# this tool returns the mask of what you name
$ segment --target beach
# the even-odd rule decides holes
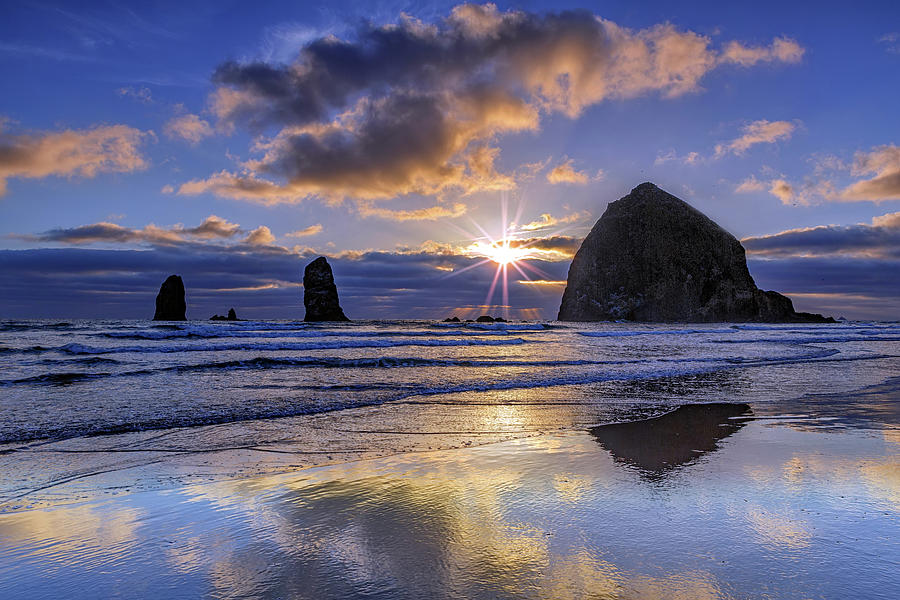
[[[900,414],[896,325],[871,323],[811,326],[772,325],[496,324],[484,328],[417,323],[311,327],[286,324],[212,326],[190,323],[168,331],[131,323],[67,324],[66,344],[53,344],[58,331],[21,334],[1,356],[22,375],[5,382],[6,440],[0,448],[3,504],[0,516],[0,589],[10,598],[98,597],[357,598],[894,598],[900,589]],[[90,423],[77,410],[57,412],[55,438],[23,435],[42,416],[34,399],[79,398],[84,403],[110,401],[99,390],[118,385],[120,413],[110,404]],[[296,387],[293,415],[251,415],[244,404],[201,414],[213,401],[282,390]],[[65,384],[37,382],[51,363],[97,357],[120,361],[82,368],[82,374],[110,373]],[[150,420],[145,400],[160,395],[156,377],[191,394],[192,424],[186,405]],[[228,369],[196,369],[209,352]],[[187,404],[189,395],[175,394],[169,402]],[[174,351],[177,344],[204,349]]]

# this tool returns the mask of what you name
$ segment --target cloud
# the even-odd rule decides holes
[[[741,241],[750,254],[761,256],[798,257],[841,255],[874,258],[887,258],[900,259],[900,212],[894,212],[873,218],[871,223],[845,226],[831,225],[792,229],[769,235],[745,238]]]
[[[123,87],[116,90],[116,93],[120,96],[130,98],[145,104],[149,104],[153,102],[152,93],[150,89],[145,86],[142,86],[137,88],[128,86],[130,87]]]
[[[747,193],[761,191],[766,188],[766,183],[757,179],[755,176],[751,175],[751,176],[742,181],[735,189],[735,192],[740,193]]]
[[[451,206],[437,205],[425,208],[409,210],[392,210],[378,207],[365,203],[360,203],[358,207],[359,214],[365,217],[374,217],[396,221],[429,221],[444,218],[454,218],[465,214],[467,208],[465,204],[459,203],[455,203]]]
[[[217,86],[208,103],[222,130],[245,127],[255,133],[276,130],[272,139],[253,145],[254,158],[244,162],[236,172],[223,172],[181,186],[180,193],[211,193],[225,197],[266,202],[296,202],[309,197],[374,200],[410,194],[435,195],[452,189],[467,194],[484,190],[509,189],[516,184],[512,176],[493,169],[497,138],[512,132],[538,131],[543,116],[558,112],[574,119],[587,107],[609,99],[624,99],[654,93],[668,98],[699,91],[701,78],[721,64],[737,62],[730,54],[716,49],[707,37],[666,24],[639,30],[625,28],[585,11],[540,14],[468,4],[455,7],[447,17],[431,24],[404,15],[398,23],[381,26],[365,24],[346,40],[331,36],[306,38],[293,64],[227,62],[219,66],[213,78]],[[796,43],[781,39],[764,48],[740,47],[759,56],[740,59],[740,64],[796,60],[785,48]]]
[[[545,237],[539,237],[511,240],[510,247],[524,248],[547,253],[542,257],[548,261],[564,261],[572,258],[582,243],[582,238],[578,237],[559,235]]]
[[[720,58],[722,63],[732,63],[747,67],[763,62],[799,63],[806,51],[793,39],[782,37],[774,40],[769,47],[758,47],[746,46],[736,41],[729,42],[725,47]]]
[[[266,226],[259,226],[248,234],[244,241],[245,243],[253,245],[270,245],[276,240],[270,229]]]
[[[783,179],[773,179],[771,183],[769,190],[771,194],[775,196],[784,204],[790,204],[797,198],[794,187],[789,183]]]
[[[900,148],[892,144],[878,147],[868,152],[857,153],[851,172],[855,176],[874,174],[874,177],[854,183],[843,190],[840,195],[840,199],[854,201],[870,201],[877,202],[895,199],[900,199]]]
[[[290,186],[283,186],[249,175],[238,175],[224,170],[205,179],[189,181],[180,185],[176,192],[181,195],[199,195],[205,193],[212,193],[218,196],[241,200],[249,200],[267,204],[276,204],[282,202],[289,202],[299,197]]]
[[[574,223],[589,218],[591,214],[587,211],[573,213],[559,218],[554,217],[549,213],[542,213],[537,220],[522,225],[519,229],[523,231],[535,231],[555,227],[559,225]]]
[[[0,251],[0,285],[7,292],[0,296],[0,312],[8,317],[43,316],[126,318],[148,318],[161,282],[171,273],[179,273],[185,280],[189,318],[204,318],[231,305],[245,318],[303,318],[301,278],[304,266],[321,253],[308,249],[290,250],[276,246],[203,244],[198,246],[162,245],[144,249],[107,250],[70,248]],[[496,270],[494,264],[475,266],[481,259],[452,251],[411,250],[402,252],[369,250],[361,252],[326,255],[333,268],[343,307],[351,318],[443,318],[451,314],[474,317],[489,311],[484,301]],[[553,318],[559,306],[559,290],[537,285],[523,285],[510,292],[513,318],[525,313],[534,318]],[[568,262],[530,262],[547,274],[546,280],[564,280]]]
[[[680,162],[687,165],[695,165],[701,162],[703,158],[698,152],[692,151],[683,156],[678,156],[674,149],[671,149],[664,153],[659,153],[654,161],[654,165],[659,165],[671,162]]]
[[[91,178],[102,172],[131,172],[146,168],[147,162],[140,152],[138,147],[153,134],[120,124],[84,130],[67,130],[59,132],[42,132],[31,134],[11,134],[0,130],[0,197],[5,193],[8,178],[41,178],[49,176],[76,176]]]
[[[274,246],[204,244],[199,246],[161,245],[139,250],[129,249],[106,250],[74,248],[19,250],[0,250],[0,289],[0,312],[9,318],[46,317],[73,318],[147,318],[152,315],[154,298],[162,281],[171,273],[181,273],[187,289],[188,317],[202,319],[231,305],[245,318],[303,318],[301,269],[320,253],[306,249],[290,250]],[[455,313],[463,317],[489,312],[483,303],[496,270],[493,264],[473,267],[481,259],[450,250],[419,251],[368,251],[329,256],[344,309],[351,318],[443,318]],[[756,257],[750,254],[750,270],[762,288],[806,295],[794,297],[798,309],[861,318],[900,318],[900,281],[884,275],[900,269],[900,260],[866,259],[838,256],[791,258]],[[513,317],[554,318],[560,302],[560,287],[550,284],[513,285],[509,293]],[[529,262],[547,275],[533,278],[551,282],[565,281],[568,259],[551,262],[535,260]],[[518,274],[511,276],[511,282],[521,279]]]
[[[575,170],[573,166],[574,161],[571,158],[554,167],[546,176],[547,181],[553,184],[586,184],[590,179],[587,173]]]
[[[181,225],[176,225],[170,228],[161,228],[151,224],[141,229],[134,229],[108,222],[102,222],[70,228],[60,228],[37,234],[16,234],[11,237],[31,242],[46,242],[78,245],[96,243],[125,243],[176,244],[189,239],[206,240],[232,238],[241,232],[240,226],[211,214],[199,225],[188,229]]]
[[[323,231],[323,226],[320,224],[315,224],[300,230],[295,231],[287,233],[285,237],[304,237],[316,235]]]
[[[729,153],[742,155],[752,146],[763,143],[773,143],[777,141],[789,139],[796,128],[796,124],[788,121],[779,121],[757,120],[743,127],[743,135],[727,143],[715,145],[715,157],[719,158]]]
[[[900,33],[896,32],[892,32],[879,37],[876,41],[883,46],[886,51],[893,54],[900,54]]]
[[[165,134],[171,138],[180,138],[194,144],[198,143],[204,139],[213,135],[214,131],[210,123],[194,114],[186,114],[172,118],[166,123],[163,130]]]
[[[900,199],[900,147],[891,144],[876,147],[866,152],[857,152],[853,164],[849,166],[838,157],[830,155],[822,156],[815,155],[810,159],[814,166],[813,176],[807,178],[800,184],[789,183],[783,176],[772,179],[767,184],[753,176],[747,179],[736,187],[735,192],[754,192],[763,189],[768,184],[770,193],[786,204],[809,205],[818,201],[840,202],[870,201],[876,203]],[[841,188],[834,178],[837,172],[850,170],[850,175],[861,179]]]
[[[840,255],[806,256],[775,258],[763,256],[756,257],[752,254],[748,258],[748,266],[757,284],[763,289],[774,289],[791,297],[797,310],[823,313],[855,319],[895,320],[900,318],[900,278],[885,277],[885,273],[900,272],[900,260],[887,258],[868,258]]]

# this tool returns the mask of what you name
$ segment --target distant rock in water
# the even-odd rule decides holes
[[[492,317],[488,315],[482,315],[477,318],[474,322],[484,323],[499,322],[501,323],[508,321],[502,317]]]
[[[177,275],[171,275],[164,281],[156,298],[156,308],[153,320],[180,321],[186,320],[185,312],[186,314],[185,289],[181,277]]]
[[[736,238],[690,205],[650,183],[643,183],[619,200],[611,203],[583,242],[570,267],[558,317],[562,321],[593,321],[622,320],[660,322],[728,322],[835,322],[829,317],[795,312],[790,299],[776,292],[759,290],[748,270],[744,248]]]
[[[459,317],[455,316],[444,318],[443,322],[448,322],[448,323],[452,322],[456,323],[460,322],[460,321]]]
[[[224,316],[216,314],[211,317],[210,316],[210,320],[219,321],[237,321],[239,320],[236,315],[235,309],[231,308],[228,312],[227,316]]]
[[[306,310],[305,321],[349,321],[340,307],[337,289],[334,280],[332,270],[325,257],[319,257],[306,266],[303,279],[304,293],[304,303]]]

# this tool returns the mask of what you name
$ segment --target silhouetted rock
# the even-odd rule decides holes
[[[156,298],[156,308],[153,320],[186,320],[185,312],[186,314],[185,289],[181,277],[177,275],[171,275],[164,281]]]
[[[744,248],[737,239],[690,205],[650,183],[643,183],[626,196],[610,204],[583,242],[571,264],[558,318],[563,321],[603,321],[607,320],[707,322],[715,321],[804,322],[835,322],[831,318],[794,311],[791,299],[777,293],[758,289],[747,268]]]
[[[453,322],[457,323],[461,321],[460,320],[457,316],[452,316],[454,317],[449,317],[444,319],[443,322]]]
[[[237,318],[236,313],[234,308],[230,308],[227,315],[228,316],[224,316],[216,314],[211,317],[210,316],[210,320],[219,321],[237,321],[241,320]]]
[[[746,404],[717,403],[684,405],[660,417],[631,422],[603,425],[591,429],[592,436],[618,460],[640,468],[645,473],[652,476],[659,475],[670,469],[693,460],[706,453],[717,449],[719,441],[735,432],[745,424],[740,416],[753,416],[750,407]]]
[[[505,318],[501,317],[495,317],[494,320],[496,322],[507,322],[507,320]]]
[[[492,317],[487,315],[482,315],[482,316],[477,317],[476,322],[483,323],[491,323],[495,321],[496,320]]]
[[[325,257],[319,257],[306,266],[303,279],[304,293],[304,303],[306,310],[305,321],[349,321],[340,307],[337,289],[335,285],[332,270]]]

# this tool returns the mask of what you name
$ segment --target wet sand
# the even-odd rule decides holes
[[[233,448],[219,452],[207,464],[194,453],[148,461],[146,443],[170,443],[188,431],[143,433],[136,466],[57,481],[44,492],[8,500],[0,520],[0,589],[4,598],[187,597],[330,598],[896,598],[900,593],[900,384],[896,379],[857,392],[810,396],[770,404],[687,406],[659,417],[629,423],[551,433],[519,432],[503,418],[467,437],[453,433],[451,448],[427,450],[429,441],[447,438],[440,430],[414,440],[404,453],[376,457],[389,446],[377,447],[346,462],[325,453],[323,466],[310,466],[307,455],[289,454],[260,471],[255,450]],[[317,434],[322,444],[361,440],[321,423]],[[287,441],[284,423],[271,422]]]

